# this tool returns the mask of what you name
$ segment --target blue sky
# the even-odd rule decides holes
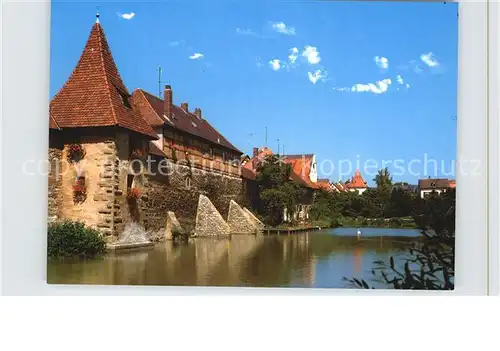
[[[268,130],[268,146],[276,151],[279,139],[286,153],[315,153],[319,163],[329,159],[336,168],[324,164],[320,175],[338,180],[340,160],[360,161],[363,174],[363,162],[369,159],[377,161],[401,159],[407,163],[414,158],[422,161],[413,164],[413,171],[424,177],[424,156],[444,163],[447,172],[456,156],[457,55],[458,33],[457,5],[440,3],[294,2],[272,1],[261,2],[225,1],[177,1],[142,3],[126,2],[83,3],[79,2],[52,2],[51,58],[51,97],[61,88],[77,62],[95,19],[96,7],[100,9],[101,21],[123,80],[130,91],[139,88],[158,94],[158,65],[163,69],[163,84],[172,84],[175,103],[189,102],[190,109],[201,107],[205,118],[243,152],[251,153],[252,147],[264,145],[266,125]],[[415,183],[420,175],[406,173],[394,176],[395,180]],[[372,185],[371,176],[364,177]],[[389,170],[397,171],[390,163]]]

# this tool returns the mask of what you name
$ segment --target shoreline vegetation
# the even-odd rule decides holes
[[[415,221],[412,217],[408,216],[408,217],[377,218],[345,218],[342,223],[341,227],[360,227],[381,228],[404,229],[419,229],[419,227]]]
[[[64,220],[66,221],[49,224],[47,230],[48,235],[47,250],[47,254],[48,258],[60,258],[77,257],[92,258],[106,253],[106,243],[101,233],[95,229],[88,227],[84,223],[76,221]]]
[[[299,231],[346,227],[361,227],[405,229],[424,229],[422,218],[427,218],[434,210],[432,201],[420,198],[417,193],[403,190],[392,183],[392,178],[387,168],[379,171],[374,180],[376,187],[367,189],[362,195],[355,192],[331,192],[321,189],[315,192],[310,199],[310,208],[307,217],[290,221],[284,221],[283,213],[294,213],[306,196],[306,189],[290,179],[290,165],[274,162],[278,155],[272,155],[259,169],[257,180],[260,196],[258,206],[252,209],[265,225],[264,231]],[[58,224],[50,224],[48,228],[48,257],[84,256],[89,257],[106,253],[104,240],[97,230],[88,227],[83,223],[66,221]],[[437,193],[430,198],[439,197]]]

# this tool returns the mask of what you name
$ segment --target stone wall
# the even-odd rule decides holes
[[[195,236],[202,237],[220,237],[229,236],[231,231],[229,226],[211,202],[208,197],[200,194],[197,209],[195,232]]]
[[[75,164],[67,162],[67,146],[63,149],[61,162],[63,165],[61,172],[61,184],[62,194],[59,209],[62,218],[73,220],[82,221],[87,225],[96,228],[106,235],[108,240],[114,240],[110,237],[114,234],[114,193],[116,189],[117,171],[116,145],[113,140],[91,140],[81,143],[86,153],[84,159]],[[78,203],[74,203],[73,192],[73,187],[78,176],[84,177],[87,196],[84,202]]]
[[[62,180],[59,171],[61,169],[61,165],[62,149],[54,148],[49,148],[49,157],[50,171],[48,177],[48,218],[49,222],[56,221],[60,218],[60,206],[62,199]]]
[[[227,218],[230,200],[239,201],[242,197],[242,178],[228,176],[193,168],[180,164],[168,163],[168,170],[165,175],[161,175],[156,168],[152,167],[153,174],[145,175],[143,189],[143,195],[141,199],[141,214],[146,230],[158,230],[164,228],[166,215],[168,211],[174,212],[186,232],[192,232],[194,228],[198,201],[200,194],[207,196],[223,217]]]
[[[257,234],[259,230],[257,222],[254,218],[250,216],[249,212],[244,211],[236,202],[231,200],[229,209],[229,213],[227,218],[227,222],[231,230],[231,234]]]
[[[151,173],[132,175],[129,158],[131,149],[143,148],[145,155],[147,143],[143,140],[135,140],[133,136],[119,131],[113,134],[87,137],[69,135],[63,138],[60,146],[50,148],[49,157],[52,163],[60,163],[49,176],[49,193],[48,197],[49,207],[49,220],[66,219],[81,221],[103,233],[108,241],[113,242],[130,222],[137,221],[148,230],[164,230],[168,211],[174,212],[183,228],[188,234],[194,231],[198,199],[200,194],[207,195],[221,215],[226,219],[231,199],[241,204],[246,195],[240,177],[190,167],[186,161],[180,161],[176,164],[170,161],[166,164],[171,169],[162,175],[158,172],[157,165],[163,158],[158,158],[151,168]],[[86,152],[84,159],[75,164],[67,162],[67,148],[73,142],[81,144]],[[79,176],[84,177],[87,194],[86,199],[80,203],[75,203],[73,196],[73,186]],[[136,201],[131,201],[126,197],[129,187],[138,187],[141,191],[141,197]],[[55,176],[58,169],[59,177]]]

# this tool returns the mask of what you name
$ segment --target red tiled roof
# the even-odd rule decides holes
[[[338,183],[335,183],[333,184],[336,189],[340,192],[343,192],[344,190],[342,186]]]
[[[296,173],[302,177],[306,177],[309,179],[312,161],[314,154],[305,154],[303,155],[283,155],[282,157],[283,161],[292,166],[292,170]]]
[[[332,189],[330,185],[330,183],[328,179],[318,179],[317,182],[318,187],[330,192]]]
[[[137,89],[133,91],[131,96],[131,100],[135,108],[139,111],[143,118],[150,126],[155,127],[164,126],[165,120],[158,115],[155,110],[151,105],[143,90]]]
[[[292,173],[294,173],[301,178],[303,184],[311,188],[315,189],[319,189],[321,187],[317,183],[313,183],[310,179],[310,173],[313,159],[314,155],[312,154],[304,154],[302,155],[283,155],[282,158],[284,162],[291,165],[292,169]]]
[[[151,142],[149,144],[149,152],[150,154],[163,157],[167,157],[167,156],[155,143]]]
[[[319,186],[315,183],[312,182],[309,178],[309,171],[307,171],[307,175],[302,175],[301,172],[302,168],[307,169],[307,166],[303,167],[302,156],[309,160],[309,170],[310,168],[310,163],[313,155],[289,155],[281,159],[286,163],[292,165],[292,168],[289,179],[298,183],[303,186],[314,189],[319,189]],[[274,155],[271,149],[267,147],[259,148],[257,155],[252,157],[242,168],[244,168],[253,171],[256,175],[257,171],[254,167],[254,160],[255,162],[255,166],[267,156]],[[296,169],[300,171],[297,172],[294,168],[294,164],[297,164]]]
[[[204,119],[198,117],[194,114],[186,111],[175,105],[172,106],[172,118],[168,119],[164,118],[164,104],[163,100],[141,89],[136,89],[132,95],[141,94],[146,98],[155,114],[154,120],[161,119],[165,124],[182,131],[199,137],[206,140],[242,154],[243,153],[233,145]],[[149,120],[153,120],[149,110],[145,108],[141,108],[141,113]]]
[[[130,100],[130,94],[121,79],[100,23],[94,23],[87,42],[79,60],[71,75],[59,92],[54,97],[50,104],[50,125],[52,129],[57,126],[60,128],[91,127],[118,126],[147,136],[153,139],[157,139],[157,135],[141,116],[138,112],[133,109]]]
[[[50,121],[49,119],[49,128],[51,129],[55,129],[59,130],[61,129],[50,112],[49,110]]]
[[[303,186],[313,189],[319,189],[319,185],[317,183],[313,183],[309,178],[309,171],[307,171],[307,175],[301,175],[301,169],[310,169],[310,165],[313,154],[310,155],[288,155],[281,159],[286,163],[292,165],[292,168],[289,179],[298,183]],[[257,167],[258,163],[264,159],[267,156],[274,155],[271,149],[267,147],[259,148],[257,155],[251,158],[243,165],[242,170],[245,169],[249,170],[256,174],[257,174],[257,169],[253,166]],[[309,166],[303,166],[302,156],[305,160],[309,160]],[[296,169],[298,169],[298,172],[294,170],[293,164],[297,164]]]
[[[241,176],[246,179],[255,180],[257,175],[255,171],[251,169],[245,167],[241,167]]]
[[[362,177],[360,172],[358,169],[355,174],[352,178],[350,182],[345,184],[348,188],[358,189],[359,188],[368,188],[368,187],[366,183]]]
[[[445,189],[450,187],[450,180],[446,179],[442,179],[437,178],[439,179],[420,179],[418,183],[419,190],[420,189]]]

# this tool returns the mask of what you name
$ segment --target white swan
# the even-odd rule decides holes
[[[360,229],[358,227],[357,232],[357,238],[359,239],[361,237],[362,233]]]

